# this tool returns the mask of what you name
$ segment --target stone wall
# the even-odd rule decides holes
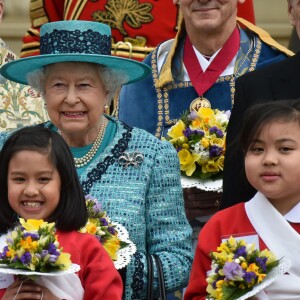
[[[292,27],[289,23],[287,12],[287,5],[286,0],[254,0],[255,13],[257,25],[265,29],[280,43],[287,46]],[[19,54],[22,42],[21,39],[29,25],[29,0],[5,0],[5,14],[0,25],[0,35],[10,46],[15,53]],[[165,1],[173,1],[171,0],[162,0]]]

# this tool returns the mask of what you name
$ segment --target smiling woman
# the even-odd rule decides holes
[[[148,279],[147,256],[157,254],[162,262],[167,292],[186,286],[193,257],[191,242],[191,229],[185,216],[178,158],[175,149],[167,142],[162,142],[147,132],[127,125],[105,114],[105,107],[110,104],[111,99],[121,85],[146,78],[150,73],[150,69],[147,65],[133,60],[111,56],[111,35],[109,26],[97,22],[77,21],[62,21],[44,24],[41,28],[41,55],[17,60],[6,64],[0,71],[2,75],[14,81],[29,84],[40,92],[45,102],[50,121],[41,125],[53,131],[59,132],[68,145],[75,159],[77,172],[85,194],[90,194],[100,200],[102,206],[112,220],[122,225],[128,230],[130,239],[137,247],[137,251],[128,266],[120,271],[124,282],[124,299],[145,299]],[[5,140],[6,136],[4,133],[0,138]]]

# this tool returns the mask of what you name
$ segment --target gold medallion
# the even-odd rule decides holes
[[[197,111],[202,107],[211,108],[211,104],[210,104],[209,100],[201,96],[201,97],[196,98],[191,102],[190,107],[190,111],[196,110]]]

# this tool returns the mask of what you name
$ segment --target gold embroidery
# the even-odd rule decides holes
[[[43,1],[44,0],[38,0],[36,1],[31,3],[30,8],[30,19],[33,20],[33,26],[35,27],[39,27],[44,24],[48,22],[49,22],[49,20],[43,7],[44,6]]]
[[[140,3],[136,0],[108,0],[105,6],[105,11],[98,10],[94,12],[92,16],[94,21],[104,23],[108,25],[112,28],[118,29],[122,35],[127,35],[127,33],[123,26],[124,21],[133,28],[137,28],[141,27],[144,23],[149,23],[153,20],[153,16],[150,12],[152,9],[152,3]]]
[[[76,20],[80,19],[80,16],[88,1],[87,0],[77,1],[75,6],[74,6],[72,11],[71,12],[70,16],[69,16],[71,4],[72,4],[72,1],[68,0],[70,1],[66,1],[64,5],[64,16],[68,16],[68,19],[72,20]]]

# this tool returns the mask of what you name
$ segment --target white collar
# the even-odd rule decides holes
[[[284,218],[288,221],[294,223],[300,223],[300,202],[294,206],[288,213],[284,215]]]

